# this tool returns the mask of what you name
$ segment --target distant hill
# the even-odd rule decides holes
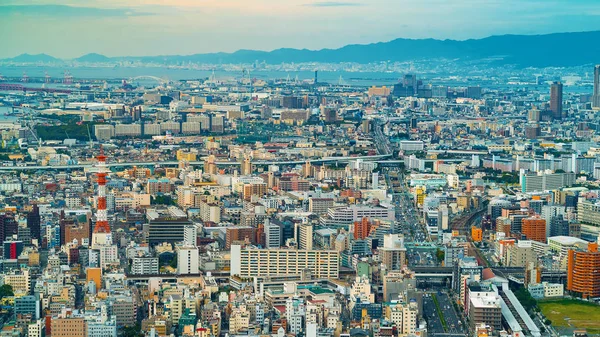
[[[108,57],[100,54],[94,53],[90,53],[77,58],[73,61],[82,62],[96,63],[105,62],[111,62],[111,58]]]
[[[24,53],[13,58],[7,59],[4,61],[8,61],[24,63],[39,63],[62,62],[61,60],[46,54],[33,54],[35,55]]]
[[[206,63],[210,64],[229,63],[251,63],[257,60],[273,64],[288,62],[320,62],[329,63],[348,62],[367,63],[385,61],[402,61],[445,59],[464,61],[489,60],[497,64],[512,64],[522,67],[574,66],[600,63],[600,31],[586,32],[560,33],[541,35],[506,35],[460,41],[454,40],[419,39],[397,39],[387,42],[359,45],[348,45],[338,49],[328,49],[316,50],[283,48],[271,51],[241,50],[231,53],[218,53],[196,54],[184,56],[178,55],[130,57],[117,57],[111,58],[98,54],[88,54],[74,60],[81,62],[113,62],[125,60],[168,64],[189,63]],[[49,62],[58,60],[45,54],[35,55],[24,54],[7,60],[17,62]]]
[[[273,64],[285,62],[349,62],[366,63],[384,61],[403,61],[437,59],[479,60],[496,57],[501,64],[513,64],[524,67],[573,66],[600,62],[600,31],[593,32],[561,33],[542,35],[507,35],[461,41],[453,40],[419,39],[396,39],[391,41],[362,45],[350,45],[337,49],[308,50],[304,49],[277,49],[270,52],[247,50],[240,50],[233,53],[215,53],[184,56],[164,56],[129,58],[142,61],[170,63],[183,62],[212,63],[249,63],[258,60]]]

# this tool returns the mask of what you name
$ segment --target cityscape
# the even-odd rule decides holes
[[[489,337],[600,337],[600,30],[595,22],[586,32],[521,32],[468,39],[449,34],[450,39],[400,38],[386,42],[308,50],[293,43],[268,52],[231,45],[236,52],[215,52],[200,46],[193,55],[180,48],[151,55],[116,53],[99,39],[96,52],[74,45],[63,51],[27,49],[8,38],[0,62],[0,337]],[[0,4],[0,19],[42,17],[52,8],[64,20],[80,20],[69,15],[111,22],[121,9],[130,11],[126,20],[154,16],[155,2],[143,0],[147,7],[79,7],[52,0],[53,5]],[[372,11],[370,3],[308,2],[297,7],[299,17],[313,8],[345,18],[347,11]],[[165,19],[200,9],[181,0],[182,7],[165,14]],[[586,40],[591,46],[568,52],[551,51]],[[57,43],[79,36],[70,29]],[[288,8],[266,0],[274,12]]]

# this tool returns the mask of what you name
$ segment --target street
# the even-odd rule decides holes
[[[453,306],[452,301],[447,293],[439,292],[429,292],[423,294],[423,316],[427,322],[428,326],[428,332],[433,336],[465,336],[467,335],[458,314]],[[437,301],[440,311],[443,315],[439,316],[434,299],[434,296]]]
[[[460,334],[464,333],[464,328],[460,319],[458,315],[455,310],[454,306],[450,297],[447,293],[439,293],[435,296],[437,296],[438,302],[443,315],[446,322],[447,328],[449,333],[456,333]]]
[[[441,319],[438,315],[435,304],[430,294],[426,293],[423,296],[423,316],[426,321],[428,325],[428,332],[433,335],[437,333],[445,333],[441,320]]]

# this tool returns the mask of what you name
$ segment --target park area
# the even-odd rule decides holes
[[[539,301],[538,305],[545,317],[550,320],[558,332],[562,332],[566,330],[571,331],[575,329],[587,329],[588,334],[600,334],[600,306],[595,304],[576,300],[561,300],[557,301]]]

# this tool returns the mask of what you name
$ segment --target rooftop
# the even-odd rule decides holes
[[[567,236],[554,236],[548,238],[548,242],[550,243],[552,241],[556,242],[562,245],[566,245],[569,246],[577,244],[586,244],[589,242],[579,238]]]

